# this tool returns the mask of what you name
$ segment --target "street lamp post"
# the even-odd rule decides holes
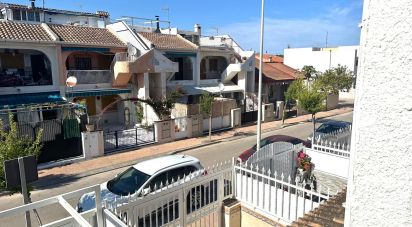
[[[261,11],[261,24],[260,43],[260,47],[259,68],[259,72],[258,93],[258,113],[257,134],[257,146],[256,150],[258,151],[260,150],[261,132],[261,128],[262,108],[262,74],[263,66],[262,61],[263,63],[263,53],[264,33],[264,0],[262,0]]]

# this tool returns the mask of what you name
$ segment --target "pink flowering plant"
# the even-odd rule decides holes
[[[314,170],[315,166],[311,161],[311,157],[302,150],[298,152],[296,159],[297,163],[297,169],[300,170],[296,172],[297,183],[307,189],[312,189],[316,191],[317,189],[317,183],[316,178],[312,171]]]
[[[311,161],[311,157],[305,153],[304,154],[303,150],[298,152],[296,160],[297,162],[297,167],[305,171],[310,171],[314,169],[314,165]]]

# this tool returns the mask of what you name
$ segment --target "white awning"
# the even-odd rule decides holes
[[[236,85],[225,85],[224,90],[222,91],[221,92],[219,86],[204,86],[184,85],[168,85],[167,87],[168,91],[182,90],[186,95],[199,95],[205,93],[205,92],[215,94],[226,93],[243,92],[243,90],[240,86]]]

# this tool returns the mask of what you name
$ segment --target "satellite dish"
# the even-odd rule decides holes
[[[66,81],[66,86],[72,88],[77,85],[77,78],[75,76],[71,76],[67,78]]]

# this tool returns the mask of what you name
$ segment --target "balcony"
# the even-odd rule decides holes
[[[77,84],[95,84],[108,83],[112,83],[113,79],[113,74],[111,70],[67,70],[67,77],[73,76],[77,78]]]

